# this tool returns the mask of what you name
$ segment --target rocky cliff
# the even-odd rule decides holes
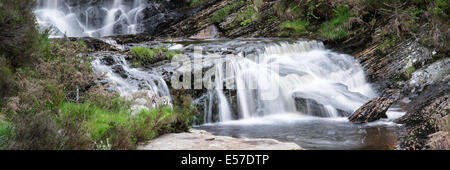
[[[366,72],[368,80],[373,83],[380,92],[380,96],[391,98],[408,111],[406,115],[397,121],[405,125],[406,130],[399,139],[399,146],[403,149],[449,149],[449,125],[450,101],[449,97],[450,79],[450,64],[448,39],[450,38],[448,22],[449,9],[445,1],[421,2],[400,2],[396,1],[376,2],[368,0],[354,1],[311,1],[255,0],[251,1],[233,0],[226,1],[209,1],[208,7],[202,9],[185,19],[156,34],[161,36],[182,37],[189,37],[211,27],[217,28],[220,36],[228,38],[249,37],[299,37],[322,40],[332,49],[349,53],[359,60]]]

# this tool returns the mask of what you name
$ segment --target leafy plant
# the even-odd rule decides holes
[[[308,34],[309,32],[307,29],[309,25],[309,22],[304,20],[297,20],[293,21],[286,21],[281,24],[280,27],[284,32],[288,32],[289,35],[299,35]]]
[[[324,22],[319,30],[320,35],[328,39],[334,40],[338,40],[346,38],[348,35],[348,31],[345,24],[348,22],[351,16],[350,12],[348,8],[344,6],[339,6],[334,9],[334,18],[328,21]]]

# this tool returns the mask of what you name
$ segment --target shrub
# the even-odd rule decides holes
[[[211,19],[210,19],[212,23],[218,23],[225,19],[225,17],[226,17],[230,14],[230,10],[232,9],[230,5],[227,6],[223,8],[218,10],[211,15]]]
[[[58,129],[55,123],[55,115],[50,112],[46,111],[37,112],[32,110],[22,110],[13,118],[14,132],[14,141],[10,147],[10,149],[31,150],[47,150],[62,149],[63,141],[62,136],[58,133]]]
[[[31,63],[31,53],[36,49],[37,39],[37,31],[35,19],[33,12],[34,0],[1,0],[0,5],[0,56],[4,55],[10,62],[13,67],[14,68]]]
[[[257,21],[260,17],[258,11],[255,9],[257,9],[256,5],[250,4],[252,5],[249,5],[240,12],[237,16],[235,20],[235,22],[240,22],[241,27],[242,26],[245,26],[249,24],[253,21]]]
[[[191,0],[189,4],[190,7],[198,7],[210,1],[211,0]]]
[[[13,127],[11,123],[1,120],[0,121],[0,150],[2,149],[6,149],[8,147],[9,143],[14,136],[13,132]]]
[[[296,36],[301,35],[307,34],[310,32],[307,30],[310,22],[303,20],[297,20],[293,21],[286,21],[281,24],[280,27],[282,30],[282,31],[286,33],[286,32],[290,35]]]
[[[15,79],[15,75],[7,65],[0,61],[0,104],[0,108],[6,105],[6,98],[13,95],[17,93],[17,85]],[[2,60],[1,56],[0,59],[1,60]]]
[[[210,21],[213,23],[218,23],[222,21],[230,14],[231,10],[240,6],[244,4],[244,2],[243,0],[239,0],[216,11],[211,15]]]
[[[346,24],[349,20],[351,16],[351,15],[348,8],[344,6],[339,6],[334,9],[334,18],[329,21],[324,22],[319,30],[321,36],[331,40],[340,40],[346,38],[348,35],[348,30],[346,26]]]
[[[435,5],[432,11],[433,11],[433,14],[437,16],[443,20],[444,22],[448,23],[448,19],[450,16],[450,9],[449,5],[450,5],[448,0],[436,0],[435,3]]]
[[[181,52],[180,50],[170,51],[168,49],[164,48],[154,48],[152,49],[144,47],[136,47],[130,50],[131,57],[130,59],[132,63],[135,67],[138,67],[154,63],[165,60],[171,60],[176,54],[180,54]]]

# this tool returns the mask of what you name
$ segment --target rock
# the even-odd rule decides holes
[[[200,40],[207,39],[211,39],[218,38],[220,33],[217,27],[213,25],[210,26],[202,30],[196,34],[188,38],[193,39]]]
[[[444,78],[450,74],[450,58],[446,58],[439,60],[426,67],[420,69],[412,73],[411,79],[409,80],[408,84],[412,91],[421,91],[427,85],[433,84],[435,82]]]
[[[113,72],[119,74],[122,78],[126,79],[128,78],[128,74],[125,70],[122,65],[116,65],[112,67]]]
[[[133,114],[137,113],[138,112],[143,109],[151,109],[164,105],[171,106],[171,100],[168,96],[159,97],[157,94],[150,90],[141,90],[130,94],[129,94],[125,96],[125,100],[130,101],[131,103],[131,109]]]
[[[408,112],[402,117],[395,122],[403,124],[406,131],[399,136],[399,145],[401,149],[413,150],[438,148],[437,147],[427,146],[427,143],[436,143],[432,141],[438,140],[440,135],[433,135],[435,139],[429,137],[431,135],[441,131],[446,131],[450,130],[449,123],[450,125],[450,116],[448,116],[450,112],[450,77],[441,82],[435,83],[426,87],[420,95],[413,97],[408,105]]]
[[[100,59],[102,63],[108,66],[114,65],[116,62],[113,57],[114,56],[109,55],[108,56],[104,56],[104,57]]]
[[[165,135],[151,141],[146,145],[138,146],[137,150],[303,150],[301,147],[294,143],[285,143],[272,139],[256,139],[236,138],[221,136],[215,136],[203,130],[190,129],[190,132],[180,133],[175,134],[175,133]]]
[[[323,117],[331,117],[332,115],[325,107],[325,106],[312,99],[306,98],[296,97],[295,100],[296,107],[297,111],[310,115],[314,116]],[[340,109],[336,109],[337,112],[339,116],[342,116],[350,114],[349,113],[345,111]]]
[[[348,118],[350,122],[357,123],[363,123],[372,122],[378,120],[382,118],[387,118],[386,112],[392,104],[393,104],[394,100],[389,98],[384,97],[380,97],[378,98],[372,99],[372,100],[362,106],[354,113]]]
[[[450,150],[450,136],[449,132],[440,131],[438,132],[437,132],[428,136],[430,139],[427,141],[426,146],[427,149],[436,150]]]

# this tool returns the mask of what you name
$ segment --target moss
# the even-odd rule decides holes
[[[378,47],[377,45],[376,52],[380,55],[384,55],[388,53],[392,48],[396,46],[399,39],[399,37],[397,35],[393,34],[389,36],[388,35]]]
[[[241,26],[245,26],[251,23],[251,22],[259,20],[260,16],[257,10],[255,9],[257,9],[256,5],[251,4],[246,7],[239,13],[238,14],[235,20],[235,22],[239,22]]]
[[[450,5],[448,0],[436,0],[434,8],[432,10],[433,14],[439,17],[440,19],[448,24],[449,23],[448,19],[450,16],[450,9],[449,7]]]
[[[296,20],[294,21],[286,21],[281,24],[280,27],[282,31],[282,35],[284,32],[284,34],[286,33],[289,35],[293,36],[297,36],[307,34],[310,32],[307,29],[309,25],[309,23],[308,21],[300,20]]]
[[[0,121],[0,150],[2,149],[6,149],[8,146],[9,141],[14,137],[14,133],[12,124],[8,122],[1,120]]]
[[[279,18],[278,16],[271,16],[265,21],[268,23],[272,23],[280,19]]]
[[[212,0],[192,0],[189,2],[189,6],[194,8],[197,7],[198,7]]]
[[[413,64],[412,61],[409,61],[405,67],[405,71],[402,73],[401,78],[402,80],[406,81],[410,79],[412,75],[416,70],[416,69]]]
[[[231,10],[232,10],[237,7],[245,3],[244,2],[243,0],[239,0],[216,11],[211,15],[210,21],[213,23],[218,23],[222,21],[230,14]]]
[[[348,8],[344,6],[339,6],[334,9],[334,18],[328,21],[324,22],[321,26],[319,30],[319,34],[323,37],[332,40],[340,40],[344,39],[348,37],[348,30],[345,25],[349,20],[351,16],[350,12]]]
[[[148,64],[152,64],[159,61],[166,60],[170,60],[176,55],[181,53],[181,51],[177,50],[173,51],[169,50],[166,48],[154,48],[152,49],[144,47],[136,47],[132,49],[129,52],[131,56],[131,61],[134,66],[137,67],[143,66]]]

